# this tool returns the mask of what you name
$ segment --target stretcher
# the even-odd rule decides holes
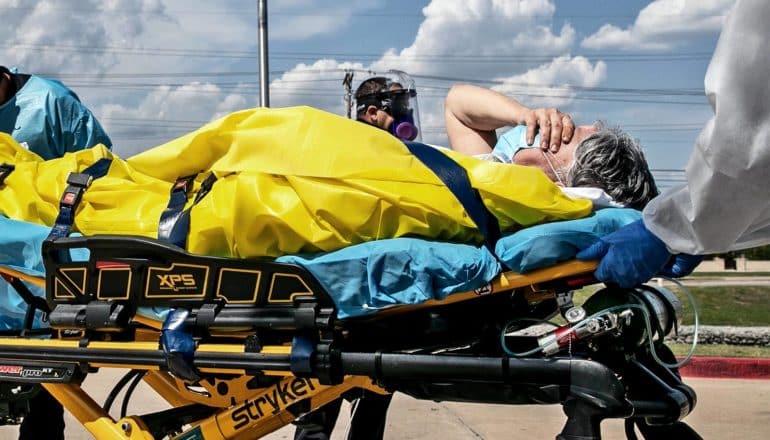
[[[252,439],[264,436],[339,398],[367,390],[377,393],[401,392],[420,399],[511,404],[562,404],[568,418],[559,439],[599,439],[601,420],[620,417],[647,430],[674,430],[681,439],[681,421],[695,407],[696,393],[679,379],[662,338],[676,327],[678,302],[666,289],[646,286],[629,289],[602,287],[581,306],[573,305],[572,291],[595,283],[592,263],[570,261],[578,248],[640,217],[637,211],[604,209],[592,213],[591,201],[570,198],[536,169],[483,162],[417,144],[401,144],[383,132],[308,108],[237,112],[168,144],[122,161],[100,146],[45,163],[0,134],[0,157],[3,161],[0,202],[0,273],[29,308],[15,320],[0,312],[4,330],[0,339],[0,422],[17,424],[28,409],[27,401],[43,387],[98,439]],[[111,417],[108,411],[122,387],[132,389],[143,379],[172,408],[159,412]],[[104,367],[130,369],[102,407],[79,386],[85,377]],[[548,329],[532,334],[533,324],[545,324]],[[548,323],[560,314],[564,323]]]
[[[571,261],[523,274],[506,271],[481,288],[415,304],[393,306],[368,315],[339,320],[333,296],[302,266],[268,260],[200,256],[151,238],[121,236],[63,237],[43,243],[45,280],[5,267],[0,272],[8,280],[23,280],[46,288],[46,311],[53,337],[45,339],[20,336],[0,338],[0,398],[5,422],[17,421],[25,412],[24,398],[35,393],[34,384],[41,384],[98,439],[244,439],[264,436],[334,399],[364,389],[380,393],[401,392],[420,399],[511,404],[562,404],[568,419],[558,439],[600,438],[600,421],[619,417],[657,427],[675,426],[695,407],[696,395],[672,370],[655,361],[654,350],[663,351],[662,338],[675,325],[676,303],[664,289],[641,286],[635,289],[602,288],[580,308],[571,303],[571,291],[596,282],[591,275],[595,264]],[[171,405],[171,409],[151,414],[126,415],[116,421],[79,386],[85,376],[101,368],[130,368],[129,376],[122,384],[142,379]],[[541,336],[517,332],[562,312],[569,322]],[[171,329],[166,322],[142,316],[140,308],[169,308],[181,324]],[[187,351],[159,342],[164,338],[191,338],[194,347]],[[89,259],[75,262],[62,256],[72,249],[87,249]]]

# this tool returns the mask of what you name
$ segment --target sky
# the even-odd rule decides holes
[[[703,79],[724,19],[734,0],[344,0],[267,0],[270,107],[308,105],[344,115],[342,79],[346,71],[354,72],[354,86],[372,74],[397,69],[411,74],[417,88],[423,141],[446,146],[442,101],[453,83],[469,83],[492,88],[530,107],[554,106],[571,115],[577,124],[589,124],[598,119],[623,128],[640,141],[662,189],[680,181],[695,138],[713,112],[704,97]],[[123,158],[164,143],[231,112],[259,105],[258,0],[0,0],[4,20],[0,30],[0,64],[59,80],[68,85],[95,114],[113,140],[115,152]]]

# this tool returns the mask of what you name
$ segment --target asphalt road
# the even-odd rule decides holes
[[[403,395],[396,395],[389,413],[385,439],[390,440],[429,439],[453,440],[554,439],[563,426],[565,419],[560,406],[513,406],[419,401]],[[686,382],[695,388],[699,398],[698,407],[686,420],[705,439],[724,439],[765,440],[770,438],[770,380],[754,381],[730,379],[690,379]],[[602,424],[603,439],[625,439],[622,420],[609,420]],[[343,412],[336,428],[333,440],[343,440],[347,423],[347,408],[343,408]],[[279,440],[292,439],[293,429],[289,426],[269,436],[264,440]]]
[[[500,439],[553,439],[560,430],[565,420],[559,406],[512,406],[420,401],[398,394],[395,398],[388,416],[386,440],[432,439],[451,440]],[[706,439],[721,439],[764,440],[770,437],[770,380],[706,379],[690,379],[686,382],[695,388],[699,399],[698,406],[686,420]],[[88,376],[84,388],[101,404],[112,386],[120,377],[122,370],[102,369],[100,373]],[[151,390],[142,384],[136,391],[128,412],[150,412],[166,408],[165,402]],[[609,420],[602,424],[604,439],[624,439],[622,420]],[[76,440],[93,438],[67,413],[66,439]],[[343,440],[348,419],[348,407],[344,406],[333,439]],[[268,440],[292,439],[293,428],[288,426],[264,438]],[[0,439],[14,439],[17,435],[17,427],[0,427]],[[117,416],[120,398],[111,413]]]

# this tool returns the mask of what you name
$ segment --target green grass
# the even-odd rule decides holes
[[[699,322],[704,325],[762,326],[770,326],[770,286],[715,286],[711,287],[690,287],[691,292],[695,298],[699,312]],[[683,317],[683,324],[693,324],[692,308],[685,302],[685,313]],[[684,300],[684,296],[680,295],[680,299]]]
[[[770,285],[764,286],[693,286],[689,287],[697,303],[699,314],[700,325],[762,326],[770,326]],[[759,357],[770,358],[770,347],[740,346],[721,344],[698,344],[694,356],[745,357]],[[692,325],[692,308],[684,293],[677,287],[668,287],[682,300],[684,309],[683,324]],[[574,292],[574,301],[578,306],[602,287],[590,286]],[[666,343],[677,356],[685,356],[691,348],[690,344]],[[558,315],[554,321],[564,323],[563,319]]]
[[[770,286],[710,286],[706,287],[689,287],[696,301],[699,314],[699,321],[701,325],[763,326],[770,326]],[[684,293],[676,287],[670,287],[682,301],[684,312],[682,319],[684,326],[693,324],[692,308]],[[574,300],[575,304],[581,304],[598,289],[595,285],[575,292]]]
[[[699,344],[696,348],[694,355],[699,356],[732,357],[770,357],[770,347],[739,346],[720,344]],[[670,348],[671,348],[675,355],[680,356],[685,356],[691,348],[691,344],[665,343]]]
[[[699,311],[699,322],[703,325],[762,326],[770,326],[770,286],[712,286],[696,287],[688,287],[696,300]],[[770,358],[770,347],[740,346],[721,344],[699,344],[696,348],[694,356],[740,357],[757,357]],[[692,309],[684,293],[680,291],[678,287],[669,287],[683,302],[684,309],[683,324],[692,325]],[[580,305],[602,286],[590,286],[574,292],[574,303]],[[676,356],[686,356],[692,345],[681,343],[667,343]],[[561,316],[557,316],[553,321],[565,323]]]

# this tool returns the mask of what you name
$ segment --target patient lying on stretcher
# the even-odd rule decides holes
[[[417,159],[404,144],[382,131],[317,110],[302,107],[282,109],[257,109],[235,113],[174,141],[123,161],[100,146],[68,155],[63,158],[44,162],[6,137],[0,138],[0,161],[16,166],[0,191],[0,213],[10,218],[50,226],[54,225],[70,172],[83,172],[103,158],[109,165],[104,176],[94,176],[75,211],[73,231],[85,234],[123,234],[158,238],[160,220],[183,176],[195,176],[195,182],[186,188],[189,229],[181,233],[187,249],[193,253],[243,258],[332,251],[358,243],[396,237],[409,236],[453,242],[479,244],[485,238],[464,205],[428,165]],[[504,233],[536,224],[588,216],[594,207],[590,201],[568,196],[538,169],[482,161],[452,152],[445,152],[453,164],[468,176],[468,183]]]
[[[100,147],[44,163],[6,138],[0,139],[0,162],[13,162],[16,168],[0,189],[0,212],[11,219],[3,220],[4,231],[21,223],[34,232],[21,254],[37,253],[56,216],[69,171],[82,171],[105,157],[112,160],[106,176],[95,178],[76,210],[73,231],[85,234],[125,234],[158,237],[158,221],[168,209],[177,177],[199,175],[187,196],[191,223],[186,235],[187,249],[194,253],[241,257],[278,256],[278,261],[299,264],[308,269],[328,291],[336,293],[340,318],[359,316],[396,304],[415,303],[481,287],[502,271],[501,262],[514,271],[523,272],[570,259],[581,245],[638,218],[636,210],[603,209],[592,215],[592,203],[568,196],[536,168],[484,162],[450,152],[449,156],[465,169],[473,185],[505,234],[493,249],[478,246],[482,236],[453,193],[400,143],[384,132],[309,108],[241,111],[188,135],[123,162]],[[36,277],[43,274],[39,259],[30,263],[0,253],[0,265],[15,266]],[[219,178],[207,194],[199,190],[202,181],[212,174]],[[382,160],[364,161],[375,150]],[[9,241],[20,235],[10,233],[3,236]],[[334,149],[342,150],[339,155],[328,155]],[[427,238],[393,238],[408,235]],[[448,243],[463,240],[467,245]]]

